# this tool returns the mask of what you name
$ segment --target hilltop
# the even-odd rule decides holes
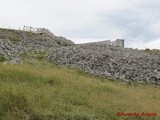
[[[106,41],[89,43],[85,44],[79,44],[77,45],[63,37],[59,37],[50,32],[48,29],[42,28],[37,28],[35,31],[30,29],[28,30],[30,31],[20,30],[0,29],[0,54],[1,56],[0,61],[10,61],[13,63],[21,63],[27,59],[31,60],[34,59],[39,59],[43,60],[44,59],[53,63],[57,63],[59,65],[65,65],[73,68],[78,68],[84,71],[93,75],[113,80],[118,80],[128,82],[132,84],[136,82],[141,83],[147,83],[151,84],[160,85],[160,54],[158,49],[153,51],[149,50],[139,50],[128,48],[124,48],[124,40],[118,39],[116,41],[112,42],[108,40]]]
[[[48,50],[48,51],[53,48],[64,46],[70,46],[75,44],[72,41],[60,36],[50,36],[41,32],[37,33],[33,31],[16,30],[12,29],[5,29],[1,28],[0,31],[0,55],[4,57],[5,57],[6,60],[11,60],[17,62],[22,60],[21,55],[25,52],[31,51],[33,52],[44,51]]]

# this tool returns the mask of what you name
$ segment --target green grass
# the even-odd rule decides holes
[[[38,61],[46,60],[47,56],[47,55],[49,52],[49,50],[47,50],[35,52],[34,53],[30,50],[25,52],[24,52],[21,54],[20,55],[24,61],[28,60],[27,61],[32,58],[33,59],[40,60]]]
[[[18,36],[10,36],[8,39],[11,41],[16,44],[17,43],[21,40],[20,39]]]
[[[156,49],[151,49],[153,50],[147,49],[145,49],[144,52],[151,54],[160,54],[160,50]]]
[[[119,117],[115,114],[118,112],[154,112],[160,114],[160,88],[149,85],[133,85],[125,84],[120,82],[110,81],[97,77],[92,76],[75,69],[71,69],[64,67],[58,67],[55,65],[49,63],[37,62],[32,62],[19,65],[14,65],[0,64],[0,120],[159,120],[160,117]]]

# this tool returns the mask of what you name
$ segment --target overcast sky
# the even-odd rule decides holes
[[[125,43],[126,47],[141,48],[151,48],[160,49],[160,0],[0,0],[1,7],[0,8],[0,27],[10,28],[14,28],[18,29],[20,26],[22,29],[23,25],[38,27],[44,27],[49,29],[55,34],[59,36],[63,36],[70,39],[76,43],[81,43],[94,41],[109,40],[107,39],[114,40],[120,38],[125,39]]]

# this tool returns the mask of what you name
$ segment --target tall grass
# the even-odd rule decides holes
[[[49,63],[32,62],[20,65],[9,65],[0,64],[0,120],[159,120],[160,117],[146,117],[142,116],[134,117],[118,117],[116,112],[154,112],[160,115],[160,88],[147,85],[130,85],[122,83],[91,76],[83,73],[81,71],[64,67],[58,67]]]

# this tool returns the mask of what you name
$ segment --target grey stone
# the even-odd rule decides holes
[[[143,83],[158,84],[160,81],[160,77],[159,72],[156,71],[160,71],[160,55],[158,54],[153,54],[145,53],[145,52],[141,50],[137,50],[126,48],[110,46],[105,44],[91,43],[89,44],[81,44],[69,47],[58,48],[58,49],[51,53],[48,57],[51,60],[61,65],[74,66],[79,68],[87,72],[88,73],[96,75],[107,78],[119,79],[123,81],[126,81]]]

